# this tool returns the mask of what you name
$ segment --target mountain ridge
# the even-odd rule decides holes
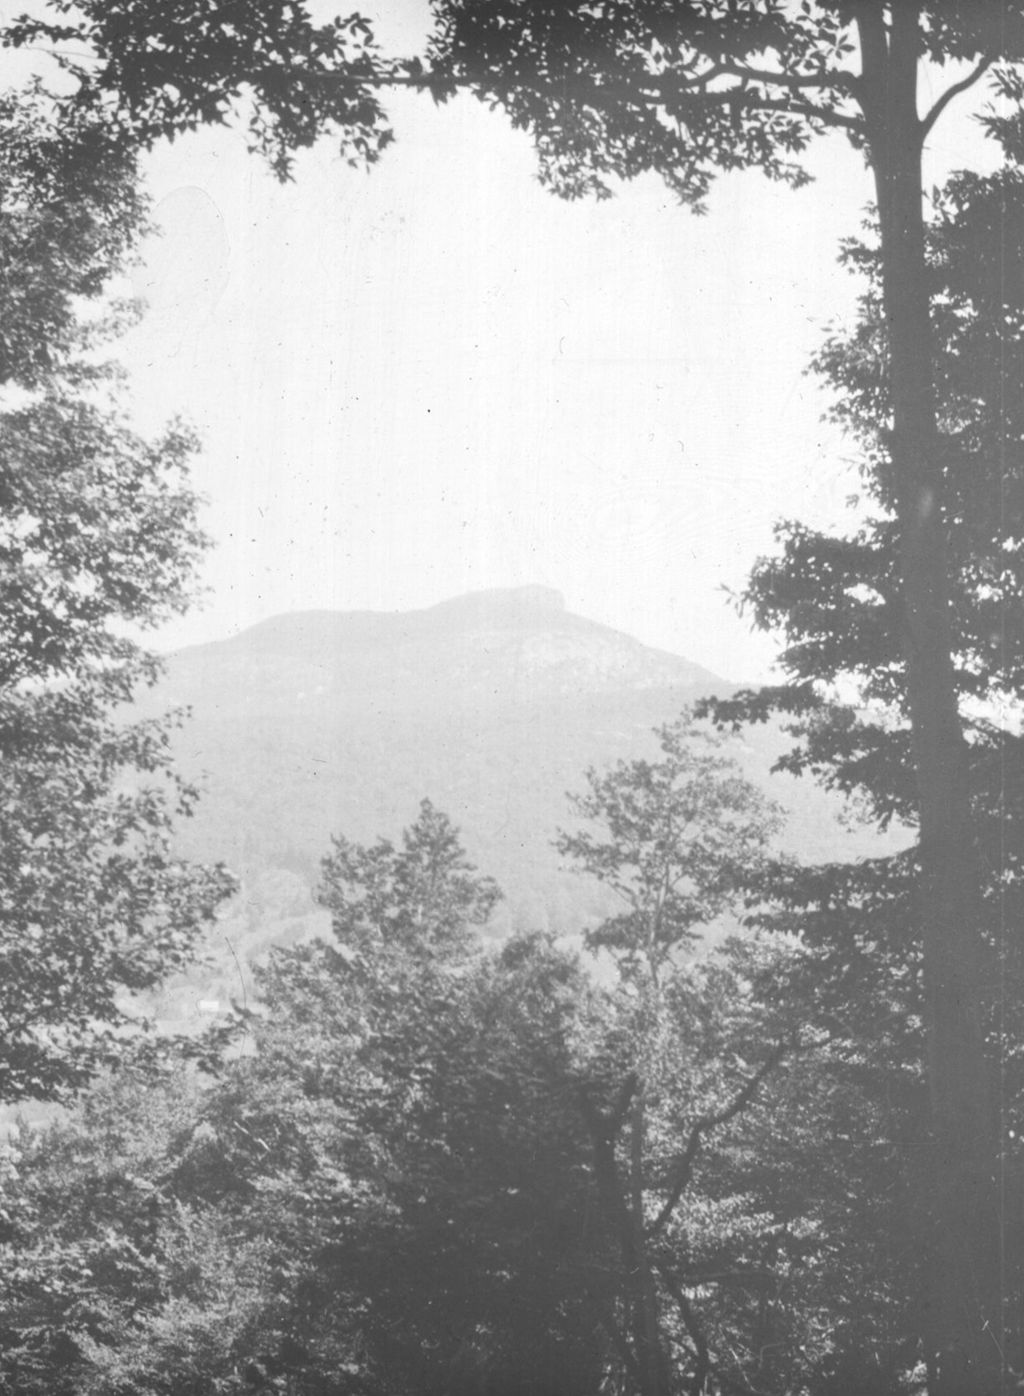
[[[213,937],[215,966],[199,997],[218,1000],[237,991],[237,961],[328,928],[311,895],[334,834],[364,843],[399,834],[427,796],[459,826],[469,858],[505,890],[490,933],[544,928],[571,940],[614,908],[607,890],[562,866],[553,846],[558,830],[574,823],[565,792],[582,790],[587,769],[658,753],[654,730],[700,696],[737,688],[697,665],[570,612],[556,591],[529,588],[470,594],[416,612],[308,611],[273,617],[222,641],[190,647],[168,657],[165,679],[139,705],[140,716],[184,703],[193,715],[175,739],[175,763],[186,778],[206,789],[196,815],[180,832],[181,853],[203,861],[223,860],[242,877],[242,891]],[[838,802],[811,784],[768,775],[787,739],[777,730],[759,729],[726,739],[725,747],[749,777],[787,804],[799,851],[814,858],[876,845],[837,826]],[[189,1017],[190,981],[169,991],[160,1016]]]
[[[195,664],[206,666],[214,653],[257,683],[285,657],[312,683],[329,683],[337,698],[358,697],[363,688],[377,686],[377,696],[403,688],[411,701],[420,703],[439,690],[447,701],[459,701],[489,685],[498,693],[526,685],[530,692],[577,691],[581,683],[588,688],[721,685],[725,682],[692,661],[646,645],[607,626],[570,612],[559,593],[547,588],[526,587],[472,593],[419,610],[400,612],[309,610],[270,617],[228,638],[179,650],[165,659],[170,676]],[[376,659],[395,671],[390,683]],[[416,670],[417,683],[408,683],[408,670]]]

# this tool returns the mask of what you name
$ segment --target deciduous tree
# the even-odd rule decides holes
[[[170,721],[126,725],[118,713],[138,686],[153,681],[159,666],[130,635],[186,607],[204,542],[186,469],[196,441],[180,424],[150,442],[133,432],[118,402],[119,376],[103,362],[104,319],[101,295],[141,228],[143,206],[130,164],[86,118],[62,132],[35,97],[23,103],[0,101],[0,160],[5,168],[0,216],[6,274],[0,281],[0,376],[8,397],[0,428],[0,1100],[51,1099],[86,1080],[100,1062],[118,1053],[120,1037],[133,1021],[130,1000],[185,963],[231,883],[222,870],[188,866],[171,852],[173,819],[188,812],[195,793],[175,777],[169,762]]]
[[[662,1396],[679,1389],[679,1370],[690,1368],[689,1389],[702,1390],[715,1362],[703,1327],[687,1293],[692,1285],[692,1258],[679,1243],[679,1208],[708,1139],[743,1113],[792,1043],[789,1028],[775,1041],[772,1027],[762,1023],[765,1041],[753,1050],[763,1060],[748,1064],[736,1039],[694,1071],[691,1064],[705,1024],[722,1025],[722,1001],[694,1012],[696,978],[684,984],[683,957],[719,915],[736,907],[744,883],[765,860],[768,838],[779,826],[778,810],[741,775],[708,728],[688,714],[657,732],[661,759],[621,762],[604,773],[589,771],[587,792],[571,802],[590,827],[560,836],[557,847],[584,871],[615,890],[626,909],[587,932],[589,946],[611,950],[623,979],[615,1022],[623,1041],[620,1069],[598,1087],[581,1080],[577,1101],[589,1133],[599,1200],[619,1249],[616,1336],[627,1362],[626,1388],[643,1396]]]
[[[573,812],[587,827],[559,835],[557,847],[578,872],[594,877],[617,894],[625,909],[587,932],[588,947],[610,951],[628,979],[656,989],[664,969],[695,945],[701,931],[731,907],[765,856],[769,838],[780,829],[780,812],[751,781],[744,779],[710,727],[687,713],[656,731],[660,759],[623,761],[604,772],[589,770],[586,793],[569,797]]]

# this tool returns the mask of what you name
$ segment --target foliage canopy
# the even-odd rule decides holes
[[[130,635],[187,607],[204,541],[186,468],[196,440],[178,423],[152,442],[134,432],[118,400],[119,374],[100,357],[104,342],[123,318],[102,299],[144,225],[144,205],[136,186],[133,165],[96,120],[82,114],[62,128],[37,91],[0,99],[0,160],[3,164],[0,228],[6,259],[0,290],[0,384],[6,400],[0,418],[0,1101],[56,1097],[86,1081],[100,1062],[115,1055],[132,1017],[129,1000],[183,965],[232,882],[222,870],[190,867],[171,853],[174,817],[187,814],[196,795],[170,769],[169,736],[175,720],[126,725],[118,712],[139,686],[153,681],[159,666]]]

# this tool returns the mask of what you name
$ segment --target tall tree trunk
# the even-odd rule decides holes
[[[965,743],[958,708],[951,601],[950,557],[943,507],[943,477],[934,395],[934,372],[922,205],[922,125],[917,112],[917,70],[920,57],[920,7],[909,0],[891,5],[889,32],[884,31],[881,5],[861,6],[858,18],[862,52],[861,100],[867,123],[880,220],[884,299],[888,327],[893,423],[890,451],[897,508],[904,650],[919,812],[921,875],[919,910],[921,920],[932,1128],[930,1168],[932,1234],[927,1269],[933,1290],[926,1298],[930,1332],[925,1337],[937,1375],[932,1396],[994,1396],[1001,1384],[993,1168],[994,1153],[981,1020],[980,987],[983,947]]]

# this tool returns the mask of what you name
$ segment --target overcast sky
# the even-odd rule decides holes
[[[722,588],[739,589],[754,558],[772,547],[772,522],[784,515],[823,525],[838,519],[856,482],[848,446],[820,418],[828,401],[804,369],[827,324],[850,312],[857,284],[835,264],[840,237],[855,230],[871,189],[861,161],[838,137],[817,146],[811,162],[816,184],[797,194],[745,175],[720,181],[706,219],[693,218],[654,179],[629,186],[614,201],[565,205],[538,186],[529,139],[468,97],[439,109],[408,91],[389,99],[398,141],[370,174],[349,170],[328,143],[297,162],[295,183],[281,188],[232,132],[205,132],[154,153],[146,165],[162,236],[150,244],[135,282],[151,308],[126,345],[140,418],[150,428],[177,412],[194,422],[206,444],[194,470],[216,547],[207,567],[205,608],[160,635],[161,648],[222,637],[273,613],[310,608],[398,610],[424,606],[473,589],[538,583],[559,589],[572,609],[690,658],[729,678],[767,678],[773,645],[733,611]],[[419,0],[386,0],[385,44],[412,48],[423,18]]]

